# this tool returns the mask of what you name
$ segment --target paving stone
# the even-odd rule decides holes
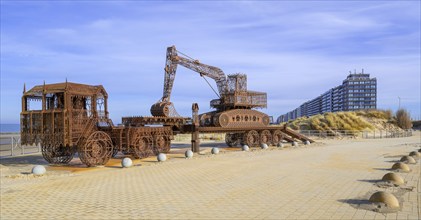
[[[375,190],[385,190],[391,192],[395,189],[380,189],[371,181],[380,179],[392,165],[389,161],[400,155],[406,154],[415,148],[410,143],[419,143],[420,137],[416,132],[417,136],[406,138],[363,140],[325,140],[325,145],[314,144],[305,148],[262,151],[238,152],[221,153],[216,158],[198,154],[192,161],[169,156],[167,163],[135,166],[129,169],[119,169],[107,167],[78,172],[71,176],[49,177],[25,180],[4,180],[8,184],[1,186],[0,219],[167,219],[346,219],[411,219],[420,217],[420,169],[418,165],[410,166],[413,171],[402,175],[408,186],[414,187],[413,191],[404,194],[402,212],[382,214],[353,207],[350,201],[358,199]]]

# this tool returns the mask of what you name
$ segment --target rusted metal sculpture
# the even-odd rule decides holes
[[[252,109],[266,107],[266,93],[247,91],[247,78],[245,74],[234,74],[226,77],[221,69],[201,63],[186,56],[179,56],[174,46],[167,49],[167,55],[163,98],[151,107],[152,117],[135,116],[131,117],[122,117],[122,126],[115,126],[109,117],[108,108],[108,95],[102,85],[95,86],[66,82],[62,83],[38,85],[27,91],[25,85],[22,98],[21,127],[21,138],[22,144],[41,144],[43,157],[51,164],[68,164],[77,152],[81,161],[88,166],[104,165],[113,156],[119,152],[137,158],[144,158],[154,154],[165,153],[169,152],[174,134],[187,133],[192,134],[192,151],[199,152],[199,133],[226,133],[226,144],[231,147],[241,144],[246,144],[251,147],[261,144],[276,145],[285,140],[292,142],[296,139],[313,141],[285,127],[275,126],[268,126],[269,118],[266,114]],[[192,107],[192,119],[179,116],[170,100],[171,94],[178,63],[216,81],[218,89],[218,98],[211,101],[211,106],[217,110],[198,115],[199,106],[194,103]]]
[[[151,112],[152,116],[171,117],[177,116],[173,103],[170,101],[172,89],[174,83],[177,67],[179,64],[198,73],[203,77],[209,77],[215,81],[218,89],[218,93],[215,92],[219,98],[211,101],[209,105],[217,111],[205,113],[199,116],[201,126],[236,127],[258,126],[261,125],[265,126],[269,124],[269,118],[266,114],[250,109],[255,108],[265,108],[267,105],[267,97],[266,93],[247,90],[247,75],[238,73],[226,76],[220,68],[204,64],[176,50],[175,46],[167,47],[163,95],[159,102],[155,103],[151,108]]]
[[[238,73],[226,76],[220,68],[204,64],[176,50],[175,46],[167,47],[163,95],[161,99],[151,107],[151,112],[152,116],[169,117],[179,116],[171,114],[176,112],[173,104],[170,100],[178,64],[199,73],[203,78],[208,77],[212,79],[216,82],[218,93],[214,90],[218,98],[211,101],[209,105],[217,110],[199,115],[199,123],[200,127],[220,127],[222,130],[230,128],[235,130],[226,134],[226,143],[230,146],[234,146],[242,143],[251,146],[256,146],[262,141],[266,143],[272,143],[273,140],[279,142],[283,139],[278,135],[280,131],[272,131],[265,129],[269,124],[269,116],[259,111],[253,110],[255,108],[265,108],[267,105],[267,97],[266,93],[247,90],[247,75]],[[246,130],[253,129],[250,131]]]
[[[24,91],[22,99],[21,128],[21,138],[22,144],[27,144],[40,143],[43,156],[49,163],[62,164],[66,164],[72,159],[75,152],[78,152],[81,160],[86,164],[95,165],[106,163],[108,160],[107,155],[111,153],[112,149],[111,140],[109,134],[98,130],[97,123],[104,123],[112,127],[112,122],[108,119],[107,102],[108,95],[102,86],[90,86],[66,82],[62,83],[36,86],[28,91]],[[102,156],[101,161],[98,161],[99,156]]]
[[[67,164],[72,160],[74,153],[78,152],[80,160],[88,166],[104,165],[114,155],[119,151],[129,154],[136,158],[142,158],[150,155],[169,151],[172,132],[171,127],[122,127],[114,126],[108,115],[107,99],[108,95],[102,86],[93,86],[67,82],[63,83],[36,86],[28,91],[24,91],[22,99],[21,128],[21,138],[22,144],[41,144],[42,156],[51,164]]]

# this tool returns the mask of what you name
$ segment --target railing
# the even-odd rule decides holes
[[[408,137],[413,135],[413,130],[394,131],[386,130],[363,131],[338,130],[323,131],[313,130],[301,130],[300,133],[307,136],[317,137],[321,138],[346,137],[359,137],[367,139],[388,138]]]
[[[41,146],[40,144],[36,145],[22,145],[21,143],[21,139],[20,134],[0,134],[0,157],[4,157],[21,155],[41,152]]]
[[[409,137],[413,135],[413,130],[409,129],[411,130],[395,131],[374,131],[370,132],[364,131],[361,133],[362,138],[396,138],[405,137]]]

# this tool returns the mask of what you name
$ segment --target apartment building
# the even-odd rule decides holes
[[[311,100],[304,103],[297,108],[289,112],[278,117],[277,122],[284,122],[305,116],[310,116],[327,112],[350,111],[373,109],[377,109],[377,82],[376,78],[370,78],[370,74],[365,73],[362,69],[362,73],[356,73],[356,72],[349,74],[345,80],[343,80],[342,84],[330,89],[319,96]]]

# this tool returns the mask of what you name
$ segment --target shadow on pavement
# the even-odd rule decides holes
[[[381,181],[382,180],[374,180],[370,179],[372,180],[364,179],[360,179],[362,180],[358,180],[356,181],[371,183],[377,183]]]
[[[384,156],[384,158],[400,158],[404,156],[408,156],[406,155],[387,155],[389,156]]]
[[[43,159],[42,155],[29,155],[27,156],[15,157],[5,158],[1,158],[0,160],[0,164],[6,166],[18,166],[37,165],[48,165],[48,162]]]
[[[388,168],[371,168],[374,170],[387,171],[392,171],[392,169]]]
[[[390,161],[385,161],[385,162],[389,163],[393,163],[402,162],[399,160],[388,160]]]
[[[346,203],[352,205],[364,205],[371,204],[368,200],[362,199],[339,199],[341,200],[336,200],[343,203]]]

